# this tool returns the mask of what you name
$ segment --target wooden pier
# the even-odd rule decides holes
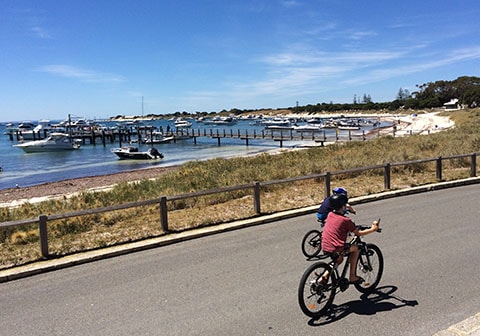
[[[190,129],[187,128],[183,129],[178,129],[173,131],[169,129],[161,134],[166,137],[174,137],[173,142],[192,138],[195,145],[203,138],[207,138],[216,139],[219,146],[221,145],[221,139],[237,139],[245,142],[245,146],[249,146],[251,140],[269,140],[278,142],[280,147],[283,147],[283,143],[287,141],[311,141],[322,146],[327,142],[332,142],[362,140],[367,140],[380,135],[380,130],[370,131],[358,130],[354,132],[351,130],[337,130],[327,134],[326,130],[270,130],[266,129],[261,131],[253,130],[206,128]],[[118,143],[121,148],[123,143],[131,143],[134,141],[142,142],[145,137],[151,137],[156,130],[152,128],[140,130],[133,129],[115,130],[98,130],[92,129],[89,131],[69,131],[68,133],[73,138],[82,140],[83,145],[89,144],[95,146],[99,143],[104,146],[108,144]],[[21,131],[10,135],[10,140],[14,142],[14,136],[17,141],[22,141]],[[39,134],[38,139],[44,139],[47,134]]]

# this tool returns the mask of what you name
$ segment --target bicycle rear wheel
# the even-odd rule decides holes
[[[383,256],[379,247],[373,244],[369,243],[364,247],[366,248],[360,250],[360,252],[357,264],[357,275],[362,277],[365,281],[358,283],[354,283],[357,290],[363,293],[369,293],[373,291],[378,285],[381,279],[383,272],[384,263]]]
[[[322,232],[318,230],[314,229],[306,233],[307,234],[303,237],[302,242],[301,249],[302,247],[302,252],[307,258],[311,258],[315,257],[320,254],[321,250],[322,236]]]
[[[327,263],[321,262],[316,262],[308,268],[304,273],[299,284],[298,295],[299,304],[302,311],[305,315],[313,318],[317,318],[324,314],[332,303],[335,296],[335,288],[333,285],[335,276],[332,271],[331,267]],[[322,275],[328,270],[329,275],[326,281],[322,281]]]

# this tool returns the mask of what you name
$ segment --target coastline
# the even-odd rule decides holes
[[[101,188],[106,188],[122,182],[131,182],[143,179],[155,178],[164,173],[177,169],[179,166],[171,166],[169,167],[158,167],[146,168],[125,172],[115,173],[103,175],[74,178],[56,182],[50,182],[27,187],[11,188],[0,190],[1,200],[0,207],[7,205],[14,206],[26,201],[38,198],[54,198],[89,190]]]
[[[84,191],[105,188],[123,182],[130,182],[144,179],[155,178],[164,173],[177,169],[179,166],[170,166],[168,167],[157,167],[145,168],[123,172],[109,174],[68,179],[56,182],[50,182],[27,187],[13,188],[4,189],[0,190],[0,207],[9,206],[14,206],[28,201],[43,200],[51,198],[65,197],[68,195]],[[394,126],[385,128],[381,130],[382,134],[392,134],[392,130],[395,126],[397,136],[403,136],[411,134],[428,134],[445,130],[449,128],[454,127],[454,123],[447,117],[438,116],[438,112],[433,112],[416,115],[378,115],[381,119],[393,122]],[[281,151],[275,150],[270,153],[273,154],[286,150],[282,149]]]

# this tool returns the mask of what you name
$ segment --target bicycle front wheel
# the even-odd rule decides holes
[[[304,257],[311,258],[316,257],[321,251],[322,236],[322,232],[318,230],[315,229],[310,231],[303,237],[302,242],[301,249],[302,247],[302,253],[306,256]]]
[[[298,295],[299,304],[302,311],[305,315],[313,318],[317,318],[324,314],[332,303],[335,295],[335,288],[333,285],[335,277],[330,266],[326,263],[322,262],[316,262],[308,268],[304,273],[299,284]],[[327,280],[322,280],[323,274],[328,274]]]
[[[360,251],[359,256],[357,264],[357,275],[361,276],[365,281],[358,283],[354,283],[357,290],[363,293],[369,293],[373,291],[378,285],[381,279],[383,272],[384,263],[383,256],[379,247],[373,244],[369,243],[364,247]]]

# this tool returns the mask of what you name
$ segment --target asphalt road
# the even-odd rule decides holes
[[[282,335],[431,335],[480,311],[479,278],[479,248],[480,189],[478,184],[389,199],[355,206],[358,215],[351,217],[359,224],[366,224],[381,216],[383,231],[365,237],[366,241],[375,242],[382,250],[385,260],[385,269],[378,293],[364,297],[352,287],[336,296],[333,315],[313,321],[301,313],[297,301],[297,289],[301,275],[311,262],[305,260],[300,249],[301,238],[306,231],[316,226],[313,214],[187,241],[172,245],[98,261],[0,284],[1,319],[0,328],[2,335]]]

